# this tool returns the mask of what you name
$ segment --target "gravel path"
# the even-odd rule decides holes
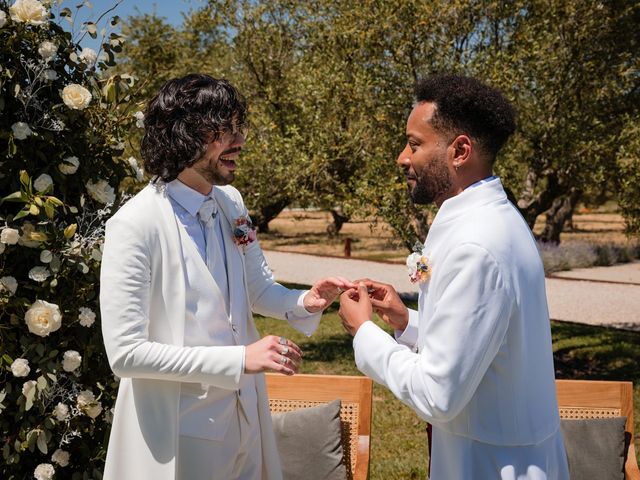
[[[616,266],[574,270],[557,274],[545,281],[551,319],[594,325],[602,325],[640,331],[640,262]],[[400,264],[386,263],[272,251],[265,251],[266,258],[277,280],[310,285],[321,277],[339,275],[350,279],[369,278],[393,284],[398,291],[409,296],[415,296],[418,290],[417,286],[409,282],[405,266]]]

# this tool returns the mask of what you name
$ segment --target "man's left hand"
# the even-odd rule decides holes
[[[337,297],[344,290],[355,287],[355,284],[344,278],[340,277],[328,277],[317,281],[305,296],[303,300],[304,307],[308,312],[313,313],[325,310]]]
[[[373,314],[373,309],[371,301],[369,297],[367,286],[363,283],[359,283],[358,287],[344,292],[340,298],[340,305],[339,316],[341,317],[343,326],[347,332],[354,336],[362,324],[371,319]]]

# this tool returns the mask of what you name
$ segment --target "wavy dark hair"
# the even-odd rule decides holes
[[[516,128],[516,112],[514,108],[499,91],[486,85],[474,78],[456,75],[434,75],[420,80],[416,83],[415,94],[417,102],[433,102],[436,107],[431,123],[434,129],[446,135],[466,134],[474,138],[488,155],[492,163],[495,159],[496,155]]]
[[[234,132],[245,129],[247,124],[247,109],[245,100],[235,87],[225,80],[216,79],[206,74],[190,74],[183,77],[170,80],[163,85],[157,94],[150,102],[145,113],[145,131],[141,144],[141,153],[146,172],[166,182],[174,180],[180,172],[194,164],[204,153],[209,142],[217,140],[226,132]]]

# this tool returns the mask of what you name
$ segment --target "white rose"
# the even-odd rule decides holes
[[[30,373],[30,369],[28,359],[18,358],[12,362],[10,369],[15,377],[25,377]]]
[[[43,263],[49,263],[53,260],[53,255],[51,251],[47,250],[43,250],[40,254],[40,261]]]
[[[91,93],[84,87],[78,84],[70,84],[63,89],[61,96],[66,106],[72,109],[83,110],[88,106],[92,99]]]
[[[51,273],[46,267],[40,266],[36,266],[31,269],[28,274],[29,278],[34,281],[40,283],[45,281],[49,277]]]
[[[80,313],[78,319],[79,317],[79,324],[85,327],[90,327],[95,321],[96,315],[90,308],[84,307],[79,308]]]
[[[42,3],[36,0],[16,0],[14,4],[9,9],[9,10],[12,21],[29,23],[35,25],[43,25],[48,19],[48,15],[46,9],[42,4]]]
[[[36,387],[36,381],[34,380],[29,380],[24,383],[22,389],[22,394],[26,397],[32,389]]]
[[[62,421],[66,420],[69,416],[69,407],[65,404],[61,402],[59,402],[54,409],[53,413],[54,415],[58,421]]]
[[[5,244],[10,244],[12,245],[17,243],[20,237],[18,230],[10,228],[4,228],[0,233],[0,241]]]
[[[115,192],[113,188],[109,184],[106,180],[102,179],[98,179],[95,183],[91,181],[87,182],[86,187],[89,194],[93,199],[103,204],[111,204],[115,202]]]
[[[84,410],[87,415],[91,418],[94,419],[98,417],[102,411],[102,407],[101,402],[97,402],[97,403],[87,406]]]
[[[86,65],[91,65],[95,63],[97,59],[97,54],[93,49],[87,47],[83,48],[79,56],[79,57]]]
[[[12,276],[7,276],[0,278],[0,292],[5,291],[10,291],[11,295],[15,294],[18,286],[17,280]]]
[[[81,364],[82,358],[77,351],[73,350],[69,350],[64,353],[63,357],[62,366],[64,370],[68,372],[72,372],[78,368]]]
[[[64,467],[68,466],[70,457],[70,453],[61,449],[56,449],[58,450],[55,450],[51,457],[52,461],[56,463],[62,467]]]
[[[34,471],[34,478],[37,480],[51,480],[55,473],[55,469],[51,464],[47,463],[43,463],[38,465]]]
[[[28,124],[24,122],[15,122],[11,127],[15,139],[22,140],[26,139],[29,136],[33,134],[33,132],[30,128]]]
[[[142,111],[138,111],[133,114],[133,115],[136,119],[136,127],[140,128],[144,128],[144,114]]]
[[[44,73],[45,79],[49,81],[53,81],[57,79],[58,77],[58,75],[56,71],[51,69],[48,69],[44,71]]]
[[[39,55],[44,59],[42,60],[48,61],[52,60],[56,55],[58,48],[56,44],[50,41],[44,41],[38,46],[38,51]]]
[[[38,193],[44,192],[53,186],[53,181],[52,177],[47,174],[42,174],[37,177],[33,184],[33,185]]]
[[[62,163],[59,163],[58,166],[59,169],[63,174],[68,175],[75,174],[80,164],[79,159],[75,156],[71,156],[63,159]]]
[[[36,300],[25,314],[25,320],[30,332],[42,337],[46,336],[60,328],[62,316],[58,306],[42,300]]]
[[[6,13],[2,10],[0,10],[0,28],[4,27],[7,21],[6,19],[7,19]]]

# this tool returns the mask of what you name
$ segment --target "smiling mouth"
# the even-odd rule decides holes
[[[236,169],[236,160],[240,153],[242,149],[238,147],[237,147],[226,150],[220,154],[219,159],[223,166],[232,171]]]

